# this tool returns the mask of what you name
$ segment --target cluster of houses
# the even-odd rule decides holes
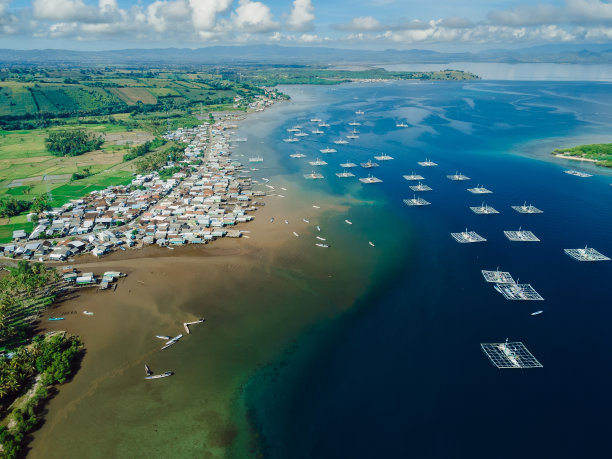
[[[164,246],[190,244],[202,244],[220,237],[240,237],[242,233],[235,225],[252,220],[251,212],[264,203],[256,201],[265,192],[252,190],[251,178],[244,173],[243,166],[230,158],[233,129],[238,118],[234,115],[223,115],[214,125],[206,124],[190,129],[179,129],[165,135],[167,139],[180,141],[186,144],[185,157],[180,163],[181,171],[163,181],[157,172],[135,176],[130,185],[110,187],[38,215],[37,225],[30,234],[22,230],[13,232],[13,243],[0,245],[0,256],[48,261],[63,261],[75,255],[86,253],[101,256],[112,251],[153,244]],[[167,168],[177,166],[168,162]]]

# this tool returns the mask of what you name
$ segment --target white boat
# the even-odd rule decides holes
[[[350,225],[352,225],[352,222],[347,219],[345,219],[345,222]]]
[[[295,137],[290,137],[292,138],[287,138],[283,139],[283,141],[289,143],[298,142],[299,140],[299,139]]]
[[[308,136],[308,134],[304,132],[299,132],[294,134],[295,137],[303,137]]]
[[[359,110],[354,113],[357,115],[364,115],[364,112],[360,110]]]
[[[303,219],[304,224],[305,223],[309,223],[309,220],[308,220],[304,218]]]
[[[316,236],[316,239],[323,241],[326,241],[326,238],[320,237],[321,236]]]
[[[351,126],[360,126],[361,124],[361,123],[354,121],[349,123],[347,123]]]
[[[324,154],[329,154],[337,152],[337,150],[332,148],[325,148],[320,150],[320,152]]]
[[[317,225],[316,227],[317,231],[319,231],[320,233],[321,229],[320,226]]]
[[[318,123],[322,121],[321,119],[317,118],[313,118],[309,120],[312,122],[317,123]]]
[[[295,237],[299,237],[299,234],[298,233],[294,231],[293,234]]]
[[[312,205],[312,207],[316,209],[320,209],[320,207],[316,205]]]
[[[300,132],[301,127],[291,127],[293,128],[287,129],[287,132]]]
[[[368,242],[370,246],[375,247],[375,244],[372,242],[370,241]]]
[[[533,316],[541,314],[544,311],[540,310],[538,311],[536,311],[530,314]]]
[[[174,374],[172,371],[168,371],[161,374],[155,375],[150,375],[145,377],[144,379],[149,380],[163,378],[171,376]]]
[[[409,127],[409,125],[403,122],[399,122],[401,123],[396,123],[396,127],[405,128]]]
[[[94,316],[94,313],[89,311],[83,311],[83,314],[92,316],[93,314]]]
[[[254,163],[258,163],[263,162],[263,157],[259,156],[249,157],[249,162]]]
[[[330,247],[328,246],[330,245],[319,243],[314,244],[319,247],[326,248]]]
[[[171,340],[172,338],[170,336],[162,335],[156,335],[156,338],[165,340],[168,341],[166,340]]]
[[[339,145],[343,145],[348,144],[348,141],[341,139],[337,140],[335,140],[334,143]]]
[[[319,129],[316,129],[311,131],[312,134],[324,134],[324,131],[323,131]]]
[[[318,127],[329,127],[331,126],[327,123],[323,122],[321,123],[320,124],[319,122]]]

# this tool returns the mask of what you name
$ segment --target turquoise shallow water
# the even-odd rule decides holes
[[[479,81],[428,83],[402,82],[322,88],[287,88],[298,100],[306,94],[312,104],[287,116],[282,125],[272,133],[282,171],[297,181],[312,169],[305,161],[288,158],[296,150],[313,158],[332,141],[350,132],[349,121],[359,120],[360,139],[323,158],[330,164],[319,168],[326,178],[311,185],[330,194],[367,202],[373,211],[362,215],[336,217],[339,232],[343,218],[351,218],[351,244],[341,244],[332,250],[363,250],[352,243],[360,232],[379,241],[388,241],[389,262],[351,311],[304,333],[293,350],[252,378],[246,393],[252,421],[262,435],[261,449],[267,458],[402,457],[590,457],[604,455],[607,449],[607,414],[612,407],[609,387],[612,382],[611,347],[608,337],[612,262],[590,264],[573,261],[562,250],[590,245],[612,256],[611,172],[586,164],[548,158],[551,148],[608,138],[612,121],[612,86],[608,83]],[[501,342],[522,341],[545,366],[540,370],[497,370],[480,350],[480,342]],[[499,267],[533,286],[546,298],[544,302],[509,302],[484,282],[479,270]],[[343,161],[363,162],[382,151],[396,158],[373,171],[384,183],[368,186],[334,176]],[[402,175],[414,171],[422,174],[433,190],[422,195],[433,204],[422,208],[407,208],[401,201],[413,195]],[[311,135],[295,145],[282,142],[288,128],[297,123],[313,129],[312,117],[318,117],[332,124],[321,138]],[[501,214],[479,217],[468,209],[484,200],[465,189],[480,183],[495,192],[484,199]],[[535,232],[542,242],[532,244],[510,243],[501,232],[520,228]],[[489,239],[486,243],[459,245],[448,234],[468,227]],[[540,215],[521,215],[509,208],[527,201],[545,212]],[[562,173],[572,167],[596,176],[583,180]],[[453,183],[445,177],[459,170],[473,180]],[[428,156],[440,166],[426,169],[416,164]],[[408,128],[395,127],[400,120],[409,124]],[[531,317],[530,312],[543,309],[543,314]],[[357,176],[368,173],[359,167]]]

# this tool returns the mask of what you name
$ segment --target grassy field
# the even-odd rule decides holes
[[[556,155],[567,156],[587,159],[596,161],[599,166],[612,167],[612,144],[590,144],[588,145],[584,145],[568,148],[562,148],[554,150],[552,154]]]
[[[13,231],[22,229],[27,232],[31,232],[35,225],[31,222],[27,222],[26,215],[18,215],[20,216],[13,217],[9,219],[0,219],[0,243],[6,243],[12,241],[12,235]]]

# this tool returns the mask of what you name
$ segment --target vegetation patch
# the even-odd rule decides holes
[[[82,130],[70,130],[66,131],[50,132],[45,142],[45,144],[50,153],[57,156],[74,156],[98,149],[104,142],[102,138]]]
[[[553,154],[557,156],[573,157],[586,159],[595,161],[597,165],[608,167],[612,167],[612,143],[606,144],[592,144],[584,145],[568,148],[562,148],[554,150]]]

